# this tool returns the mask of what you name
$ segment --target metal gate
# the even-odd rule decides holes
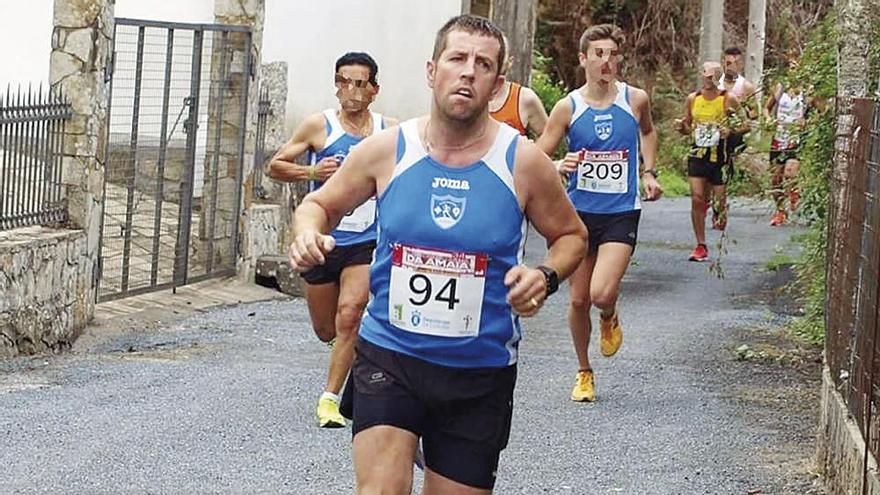
[[[116,18],[106,158],[103,221],[101,226],[99,301],[181,285],[234,272],[239,249],[239,224],[249,83],[252,73],[250,28],[239,26],[170,23]]]

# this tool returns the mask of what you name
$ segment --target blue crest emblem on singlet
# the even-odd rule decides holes
[[[456,225],[463,216],[466,204],[466,198],[459,198],[449,195],[440,196],[431,195],[431,215],[434,223],[442,229],[448,229]]]
[[[608,120],[608,121],[597,122],[594,124],[594,128],[596,136],[602,140],[606,140],[610,138],[612,134],[613,130],[613,126],[612,121]]]

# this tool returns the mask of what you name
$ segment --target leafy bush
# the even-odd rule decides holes
[[[795,240],[802,246],[803,255],[796,265],[797,280],[796,285],[804,310],[804,316],[794,322],[793,329],[811,342],[820,343],[824,341],[825,275],[827,248],[827,211],[830,189],[830,178],[833,161],[834,137],[834,113],[827,108],[819,111],[813,111],[808,117],[807,130],[803,139],[803,148],[800,154],[801,166],[798,181],[801,197],[800,215],[808,222],[809,231]],[[787,72],[780,75],[780,80],[786,85],[797,85],[807,88],[810,94],[823,100],[836,96],[837,80],[837,49],[838,37],[836,19],[832,11],[812,33],[798,64]]]
[[[541,100],[548,114],[549,114],[555,104],[567,94],[565,87],[561,83],[553,81],[549,74],[549,65],[553,61],[537,52],[533,53],[533,62],[531,76],[530,86],[536,93]]]

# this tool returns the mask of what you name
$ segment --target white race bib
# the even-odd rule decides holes
[[[711,124],[701,123],[696,126],[694,133],[695,145],[698,147],[713,147],[718,145],[720,141],[720,127],[716,124]]]
[[[473,337],[478,335],[488,261],[488,255],[482,254],[453,252],[395,244],[392,248],[392,260],[389,302],[389,321],[398,328],[415,333],[445,337]]]
[[[577,186],[579,190],[597,193],[616,194],[626,193],[628,188],[629,150],[609,151],[598,151],[582,150],[578,167]]]
[[[337,229],[341,231],[361,233],[365,231],[374,223],[376,214],[376,200],[373,197],[344,216],[338,225]]]

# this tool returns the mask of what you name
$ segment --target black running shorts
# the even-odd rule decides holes
[[[357,265],[369,264],[372,262],[373,252],[376,246],[376,241],[368,241],[366,242],[345,246],[338,246],[332,250],[326,256],[324,264],[316,266],[301,275],[305,282],[311,285],[316,285],[334,282],[339,283],[342,271],[347,267]]]
[[[407,430],[422,438],[426,466],[445,477],[472,487],[492,489],[500,455],[508,443],[513,407],[513,393],[516,380],[516,365],[500,368],[456,368],[441,366],[377,346],[359,338],[356,344],[356,355],[342,401],[341,411],[353,419],[353,435],[377,425],[388,425]]]
[[[734,157],[745,149],[745,145],[744,141],[745,133],[731,133],[726,140],[726,149],[725,153],[728,160],[732,165]]]
[[[716,186],[726,185],[728,181],[730,174],[724,161],[713,162],[705,158],[688,157],[688,177],[696,177],[706,179],[711,185]]]
[[[637,241],[640,216],[641,210],[634,210],[629,212],[606,214],[596,214],[577,211],[588,232],[589,243],[587,255],[591,256],[597,253],[600,245],[609,242],[618,242],[632,246],[634,252]]]

